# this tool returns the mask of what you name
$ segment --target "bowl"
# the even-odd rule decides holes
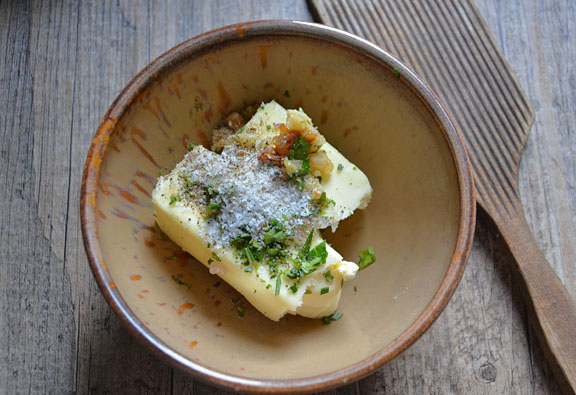
[[[424,333],[448,302],[461,276],[473,236],[475,213],[471,172],[463,144],[447,112],[423,81],[398,60],[365,40],[329,27],[297,21],[260,21],[220,28],[189,40],[166,52],[141,71],[123,90],[107,112],[96,133],[86,161],[81,200],[83,238],[92,271],[108,303],[132,333],[151,351],[196,377],[228,389],[257,392],[301,392],[325,390],[364,377],[397,356]],[[367,174],[374,189],[372,204],[341,223],[336,234],[324,233],[330,243],[348,260],[356,260],[359,251],[373,245],[378,261],[345,285],[339,309],[344,315],[339,321],[326,325],[320,321],[290,315],[277,322],[270,321],[250,306],[237,292],[168,240],[155,225],[150,195],[157,177],[181,160],[189,143],[208,145],[212,128],[229,112],[274,99],[289,109],[301,107],[311,116],[326,139]],[[173,275],[187,284],[183,286],[173,281]]]

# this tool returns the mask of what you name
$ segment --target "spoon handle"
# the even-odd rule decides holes
[[[576,394],[576,304],[562,282],[539,249],[523,213],[517,215],[505,221],[499,221],[498,226],[516,260],[516,266],[524,281],[526,286],[523,293],[525,301],[530,311],[529,315],[531,323],[535,330],[551,368],[561,387],[565,393]]]

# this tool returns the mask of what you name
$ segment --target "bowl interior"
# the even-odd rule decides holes
[[[461,219],[461,201],[457,169],[448,143],[438,121],[418,94],[389,66],[360,51],[318,37],[285,35],[251,36],[237,30],[237,39],[222,42],[209,50],[195,50],[191,43],[183,46],[171,65],[152,76],[145,73],[139,77],[146,85],[143,91],[125,91],[107,124],[106,149],[102,156],[94,207],[94,223],[88,227],[102,256],[95,264],[101,287],[117,301],[122,300],[145,331],[197,366],[227,375],[256,380],[283,380],[316,376],[346,368],[379,352],[397,338],[423,313],[442,283],[455,253]],[[373,245],[378,261],[345,285],[339,309],[345,314],[340,321],[324,326],[320,321],[288,316],[276,323],[269,320],[252,308],[239,294],[169,240],[164,239],[154,222],[150,193],[159,174],[173,167],[184,155],[188,143],[208,145],[211,129],[230,111],[273,99],[289,108],[303,107],[329,141],[368,175],[375,192],[370,207],[341,223],[336,235],[327,230],[324,235],[347,260],[356,260],[359,251]],[[189,289],[172,281],[173,274],[190,285]],[[244,307],[244,318],[237,313],[238,305]]]

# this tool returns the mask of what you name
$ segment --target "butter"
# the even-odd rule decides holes
[[[322,138],[314,139],[311,150],[317,148],[327,156],[333,165],[320,182],[310,175],[300,178],[301,188],[293,180],[285,181],[280,166],[262,164],[259,155],[262,150],[273,145],[281,124],[311,122],[308,117],[297,114],[290,119],[290,112],[274,102],[262,106],[239,133],[219,128],[213,132],[213,150],[223,152],[218,154],[197,145],[168,175],[160,177],[152,194],[157,224],[173,241],[237,290],[258,310],[268,318],[277,321],[286,314],[296,314],[311,318],[319,318],[333,314],[339,303],[343,281],[354,278],[359,267],[355,263],[345,261],[339,253],[323,241],[318,229],[329,227],[335,228],[339,221],[351,215],[356,208],[364,208],[370,199],[372,190],[366,176]],[[311,201],[310,197],[324,196],[334,202],[322,207]],[[305,245],[308,238],[312,240],[307,251]],[[252,253],[262,255],[259,261],[253,257]]]

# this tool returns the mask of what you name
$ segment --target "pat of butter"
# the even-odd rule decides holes
[[[152,195],[158,225],[174,242],[209,268],[210,273],[216,274],[241,293],[253,306],[270,319],[277,321],[288,313],[313,318],[319,318],[334,313],[339,303],[343,281],[354,277],[359,267],[354,263],[345,261],[330,245],[326,245],[326,262],[299,280],[292,280],[281,274],[274,276],[266,264],[257,265],[249,270],[242,264],[234,247],[226,245],[211,245],[205,215],[200,202],[174,200],[174,196],[180,195],[183,184],[177,181],[186,165],[196,155],[218,155],[197,146],[171,173],[159,179]],[[366,176],[327,142],[322,147],[334,164],[334,168],[326,179],[319,186],[335,204],[326,208],[322,214],[329,217],[333,229],[337,223],[351,214],[357,208],[364,208],[369,200],[372,190]],[[213,137],[216,150],[232,143],[237,144],[242,140],[245,146],[256,147],[263,141],[270,141],[274,137],[267,126],[273,123],[282,123],[286,121],[286,110],[273,101],[262,107],[245,126],[247,132],[233,135],[216,133]],[[311,248],[323,242],[319,231],[314,230]]]

